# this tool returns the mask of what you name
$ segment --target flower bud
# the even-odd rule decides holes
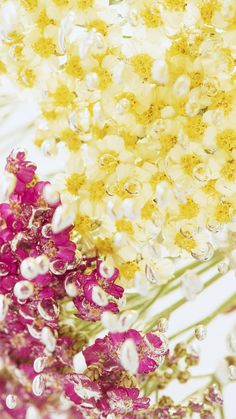
[[[106,306],[108,303],[108,301],[106,293],[102,288],[98,286],[94,286],[92,292],[92,298],[93,302],[99,306]]]
[[[132,374],[136,374],[138,370],[139,364],[139,359],[137,350],[136,345],[133,339],[126,339],[124,343],[122,345],[120,349],[120,361],[123,368]]]
[[[17,403],[17,397],[15,395],[11,394],[9,394],[8,396],[7,394],[6,401],[6,405],[8,408],[9,409],[14,409],[16,407]]]
[[[18,300],[25,300],[29,298],[33,295],[34,289],[34,287],[32,283],[26,280],[22,280],[22,281],[17,282],[14,287],[14,294]]]
[[[35,259],[32,257],[28,257],[21,262],[20,268],[21,274],[25,279],[30,280],[36,278],[39,273],[39,269]]]
[[[201,341],[205,339],[207,334],[206,329],[204,325],[198,325],[195,329],[195,335],[198,340]]]
[[[39,273],[40,274],[42,275],[47,273],[49,270],[49,260],[48,258],[44,253],[36,258],[36,263],[38,267]]]
[[[44,155],[47,156],[55,156],[57,153],[57,145],[55,140],[53,139],[49,139],[44,141],[41,147]]]
[[[41,340],[42,342],[45,346],[49,353],[50,352],[54,352],[54,351],[56,347],[56,339],[51,329],[47,326],[43,328],[41,334]]]
[[[32,391],[34,394],[35,395],[39,397],[42,395],[45,389],[45,380],[42,374],[40,374],[36,376],[35,377],[32,384]]]
[[[56,209],[53,216],[52,223],[52,229],[54,233],[58,233],[69,227],[73,222],[74,220],[74,215],[70,208],[65,205],[61,205],[56,208]]]
[[[230,365],[229,368],[229,376],[231,380],[236,380],[236,366],[232,365]]]
[[[35,372],[37,373],[41,373],[45,367],[47,363],[47,357],[39,357],[35,359],[33,366]]]
[[[46,184],[43,190],[43,196],[47,203],[53,205],[59,202],[60,198],[59,192],[55,190],[55,188],[50,184]]]
[[[1,182],[0,197],[1,201],[5,201],[9,199],[9,197],[14,190],[16,185],[16,179],[15,175],[11,173],[5,172],[3,176],[1,178]]]
[[[127,311],[126,311],[120,315],[119,322],[118,320],[119,331],[122,332],[129,330],[130,328],[138,318],[138,314],[137,311],[131,310]]]
[[[7,297],[4,295],[0,294],[0,322],[3,322],[8,312],[9,304]]]
[[[84,356],[82,352],[78,352],[80,353],[75,354],[73,358],[73,364],[75,372],[79,374],[84,372],[86,370],[87,366]]]

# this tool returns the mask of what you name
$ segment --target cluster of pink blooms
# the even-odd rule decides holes
[[[115,283],[120,273],[115,268],[110,276],[99,258],[81,259],[76,258],[76,245],[69,239],[73,226],[56,231],[52,228],[56,212],[61,204],[59,198],[52,203],[47,201],[44,192],[48,182],[38,181],[35,172],[37,166],[26,160],[25,151],[17,150],[7,158],[6,173],[8,177],[8,201],[0,204],[0,336],[1,343],[0,354],[0,415],[2,419],[8,418],[27,419],[51,419],[54,413],[62,412],[66,418],[91,418],[136,417],[134,412],[147,409],[149,405],[149,398],[140,396],[140,391],[136,387],[133,375],[129,375],[120,358],[121,346],[127,341],[132,341],[137,355],[138,365],[134,375],[143,375],[154,371],[160,364],[168,351],[166,341],[160,334],[150,333],[142,335],[136,330],[109,334],[83,350],[83,354],[87,367],[81,375],[75,372],[73,361],[75,353],[73,335],[63,333],[60,329],[61,306],[64,300],[73,302],[77,310],[76,315],[83,320],[98,321],[104,311],[119,312],[119,301],[123,295],[124,289]]]

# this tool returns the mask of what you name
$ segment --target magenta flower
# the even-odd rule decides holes
[[[99,363],[103,365],[104,369],[109,371],[112,368],[120,367],[119,354],[122,344],[128,339],[132,339],[135,344],[139,359],[138,374],[147,374],[154,371],[159,365],[163,361],[163,357],[168,353],[166,341],[164,337],[160,335],[156,335],[152,333],[148,333],[143,336],[137,331],[131,328],[129,331],[120,333],[110,333],[102,339],[96,339],[95,343],[84,350],[84,354],[87,365],[91,365],[99,362]]]

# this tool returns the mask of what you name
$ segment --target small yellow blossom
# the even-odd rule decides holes
[[[116,228],[118,232],[123,232],[127,234],[132,235],[134,231],[133,228],[132,222],[127,219],[123,218],[121,219],[120,219],[115,222]]]
[[[145,81],[146,81],[151,78],[153,61],[153,58],[147,54],[138,54],[140,55],[133,56],[131,60],[131,63],[135,73],[136,73]]]
[[[43,58],[47,58],[50,56],[55,54],[56,52],[56,46],[52,39],[47,37],[41,37],[34,43],[33,47],[34,51]]]
[[[230,222],[231,218],[232,203],[225,201],[223,201],[219,203],[216,208],[215,215],[216,220],[221,223],[226,223]]]
[[[81,188],[84,184],[86,179],[86,176],[82,174],[76,173],[74,173],[68,177],[66,181],[66,186],[69,193],[76,196],[79,194]]]
[[[232,152],[236,147],[236,131],[232,129],[227,129],[217,134],[216,141],[217,145],[225,151],[228,152]]]
[[[120,275],[124,277],[124,278],[129,280],[133,280],[136,272],[139,270],[138,265],[136,261],[129,261],[122,264],[121,263],[120,271]]]

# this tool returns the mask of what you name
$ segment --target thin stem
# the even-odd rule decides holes
[[[159,313],[155,316],[154,317],[150,323],[148,323],[145,329],[145,332],[152,330],[152,329],[156,324],[159,318],[164,317],[168,318],[171,314],[174,311],[186,303],[187,303],[187,300],[184,298],[180,299],[180,300],[173,304],[167,309]],[[221,276],[220,272],[210,279],[204,284],[204,289],[208,288],[211,285],[218,280]]]
[[[191,375],[191,379],[202,379],[211,377],[213,375],[210,373],[208,374],[207,374],[193,375],[195,376]]]
[[[194,328],[200,324],[206,325],[210,323],[217,315],[221,313],[233,303],[236,299],[236,294],[234,294],[229,298],[220,306],[209,315],[206,317],[196,322],[182,330],[176,333],[169,338],[169,339],[173,339],[187,332],[193,328]]]

